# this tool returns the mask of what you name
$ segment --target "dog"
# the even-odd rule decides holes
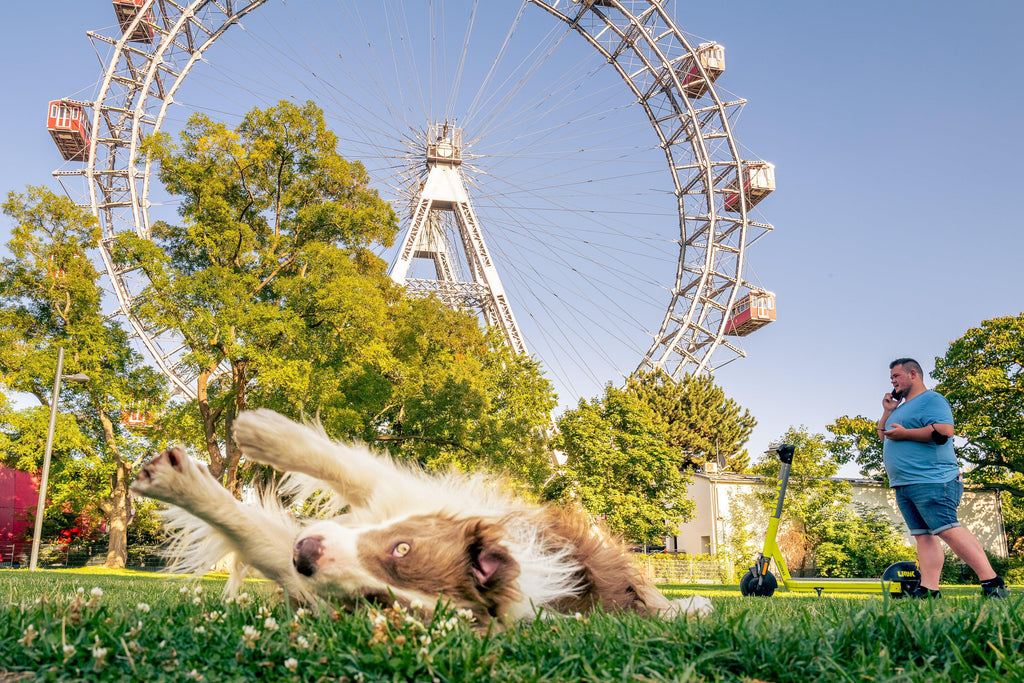
[[[295,422],[269,409],[241,412],[234,424],[234,439],[247,458],[287,473],[278,485],[266,488],[254,504],[240,503],[210,475],[205,465],[189,458],[181,446],[163,452],[142,467],[132,485],[133,492],[170,504],[164,520],[172,532],[172,570],[201,573],[233,552],[235,565],[226,590],[233,594],[250,568],[279,584],[293,601],[317,606],[326,600],[349,608],[364,602],[434,605],[440,598],[460,610],[470,610],[479,625],[532,618],[539,613],[576,614],[598,609],[654,615],[707,614],[711,603],[702,596],[670,602],[630,561],[627,549],[579,509],[529,503],[482,474],[430,474],[359,446],[332,441],[321,429]],[[300,520],[292,511],[302,502],[310,517]]]

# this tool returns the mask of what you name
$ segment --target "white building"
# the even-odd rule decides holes
[[[739,523],[743,525],[760,551],[770,514],[753,493],[766,490],[761,477],[725,473],[721,474],[694,472],[687,496],[696,503],[695,518],[680,527],[675,535],[666,537],[666,551],[692,554],[713,553],[725,547],[734,534],[740,533]],[[977,536],[986,550],[995,556],[1006,557],[1008,553],[1001,502],[997,490],[973,486],[965,491],[959,511],[959,520]],[[896,528],[901,529],[908,545],[914,545],[898,508],[892,490],[871,479],[839,479],[850,483],[853,501],[885,512]],[[784,507],[782,520],[787,519]]]

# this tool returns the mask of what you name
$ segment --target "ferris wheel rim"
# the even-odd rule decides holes
[[[651,105],[654,90],[643,92],[618,59],[631,50],[649,73],[667,82],[694,130],[701,131],[700,119],[716,118],[729,147],[734,178],[741,175],[743,162],[729,122],[729,108],[741,106],[744,101],[726,102],[719,94],[686,38],[660,0],[647,0],[636,13],[619,0],[523,0],[548,12],[580,35],[613,66],[646,113],[664,151],[678,200],[680,234],[675,285],[658,333],[637,369],[663,369],[676,379],[685,371],[697,373],[715,369],[713,354],[722,346],[734,354],[727,362],[746,355],[742,349],[726,340],[726,314],[706,325],[707,305],[729,312],[745,282],[743,276],[750,221],[745,197],[739,202],[740,216],[728,221],[739,234],[731,280],[722,284],[722,274],[716,271],[716,245],[710,241],[702,248],[687,227],[695,220],[684,205],[685,194],[703,194],[707,212],[696,217],[709,223],[705,230],[712,237],[719,235],[715,199],[728,174],[713,172],[724,165],[711,159],[702,133],[684,139],[701,169],[700,192],[692,192],[695,183],[682,184],[674,153],[679,138],[665,134]],[[131,138],[100,142],[98,134],[92,139],[86,174],[91,207],[97,217],[103,216],[104,237],[99,250],[118,300],[119,308],[161,369],[183,395],[195,399],[194,385],[174,365],[171,355],[158,347],[152,331],[130,313],[135,297],[129,290],[108,251],[109,240],[120,233],[109,202],[103,202],[100,179],[118,163],[117,152],[127,146],[125,173],[134,233],[148,239],[151,160],[144,160],[141,174],[132,170],[138,162],[140,138],[159,131],[179,88],[208,48],[240,19],[265,4],[267,0],[253,0],[225,5],[209,0],[192,0],[171,23],[162,12],[163,26],[156,29],[161,38],[151,53],[129,44],[129,34],[155,8],[164,6],[161,0],[144,0],[132,25],[114,42],[114,52],[106,66],[102,88],[94,104],[93,129],[98,131],[112,110],[124,112],[131,121]],[[677,71],[659,43],[665,39],[652,37],[646,24],[659,21],[696,64],[712,104],[698,109],[686,94]],[[135,88],[112,94],[115,101],[107,105],[124,54],[146,55],[148,65]],[[687,250],[703,253],[703,266],[697,278],[686,263]],[[604,36],[588,33],[583,24],[586,19],[604,21]],[[188,58],[169,67],[167,55],[187,44]],[[610,31],[622,41],[617,52],[611,51],[601,41]],[[97,169],[100,144],[108,145],[108,169]],[[202,10],[216,17],[209,28],[198,18]],[[147,109],[154,94],[158,94],[159,108]],[[169,87],[160,81],[168,74],[175,75]],[[637,45],[646,45],[650,53],[643,53]],[[195,33],[206,35],[197,44]]]

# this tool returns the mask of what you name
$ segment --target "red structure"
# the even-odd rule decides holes
[[[146,0],[113,0],[113,4],[119,25],[123,33],[127,34],[128,40],[133,42],[152,43],[154,36],[154,25],[152,12],[147,12],[143,20],[130,35],[126,33],[142,7]]]
[[[140,430],[147,429],[152,427],[155,419],[155,414],[151,412],[129,411],[124,411],[120,420],[121,424],[130,430]]]
[[[725,334],[733,336],[745,336],[776,320],[775,296],[773,292],[761,291],[751,291],[736,303],[732,310],[732,316],[727,324]]]
[[[87,161],[91,138],[90,124],[87,116],[85,107],[89,105],[71,100],[57,100],[49,103],[47,123],[47,127],[53,139],[65,160],[74,161]]]
[[[23,555],[27,557],[31,548],[30,536],[34,521],[29,513],[38,503],[38,491],[36,479],[29,473],[11,469],[0,465],[0,562],[7,563],[18,560]]]

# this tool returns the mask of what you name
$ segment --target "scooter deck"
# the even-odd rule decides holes
[[[820,592],[824,591],[837,592],[860,592],[883,593],[882,580],[878,578],[829,578],[813,577],[811,578],[801,578],[782,580],[782,584],[790,591],[804,591],[808,592],[815,591]]]

